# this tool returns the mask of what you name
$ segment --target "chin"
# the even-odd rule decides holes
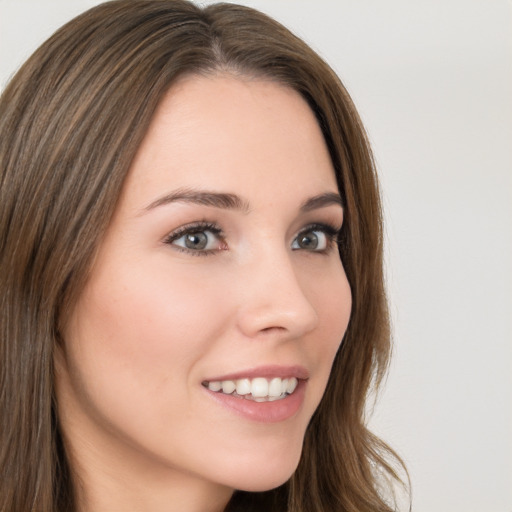
[[[296,453],[288,453],[284,454],[277,452],[268,455],[265,461],[257,463],[251,462],[247,462],[237,467],[233,466],[235,470],[233,476],[231,487],[241,491],[254,492],[264,492],[278,487],[288,481],[295,471],[299,462],[301,453],[298,449]]]

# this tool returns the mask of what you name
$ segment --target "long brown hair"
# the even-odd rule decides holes
[[[161,98],[177,79],[186,74],[228,73],[266,77],[295,89],[307,100],[322,130],[332,158],[347,217],[339,249],[353,293],[353,307],[349,327],[335,361],[325,395],[306,432],[302,458],[295,474],[281,487],[261,494],[236,492],[227,509],[302,512],[392,511],[383,496],[379,481],[396,480],[395,465],[400,460],[365,427],[365,405],[368,393],[381,381],[389,359],[390,337],[383,279],[381,211],[373,160],[362,124],[346,90],[331,69],[308,46],[275,21],[252,9],[223,3],[202,9],[184,0],[118,0],[95,7],[64,26],[42,45],[13,78],[0,99],[0,281],[1,285],[0,392],[0,511],[73,512],[76,507],[70,468],[60,433],[53,387],[53,351],[59,341],[58,324],[74,304],[86,280],[92,260],[113,213],[129,167]]]

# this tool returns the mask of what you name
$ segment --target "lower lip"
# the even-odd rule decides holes
[[[219,404],[232,410],[236,413],[250,420],[265,423],[275,423],[287,420],[295,415],[299,410],[304,401],[306,381],[299,380],[297,387],[293,393],[279,400],[264,402],[258,402],[229,395],[219,392],[210,391],[207,387],[203,389]]]

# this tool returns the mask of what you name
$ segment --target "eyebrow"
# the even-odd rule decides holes
[[[171,193],[165,195],[157,199],[145,207],[144,211],[148,211],[158,207],[176,202],[183,202],[196,204],[223,209],[238,210],[247,213],[251,210],[248,202],[235,194],[214,192],[205,190],[188,189],[179,189]],[[343,206],[343,202],[341,197],[338,193],[328,192],[310,198],[303,202],[299,209],[302,214],[313,210],[335,205]]]
[[[191,189],[178,189],[178,190],[159,198],[148,205],[145,209],[146,211],[175,202],[184,202],[197,204],[212,207],[224,209],[239,210],[245,213],[249,212],[249,206],[248,202],[243,200],[237,195],[229,193],[222,193]]]
[[[343,202],[340,194],[332,192],[327,193],[323,193],[308,199],[301,205],[300,210],[303,213],[311,211],[317,209],[333,205],[338,205],[343,208]]]

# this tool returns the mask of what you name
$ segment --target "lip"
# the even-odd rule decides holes
[[[202,380],[207,382],[229,380],[236,380],[246,378],[250,379],[260,377],[270,378],[273,377],[285,378],[294,377],[301,381],[307,380],[309,377],[309,373],[307,369],[299,365],[291,365],[287,366],[281,365],[267,365],[265,366],[254,367],[249,369],[214,377],[209,378]]]
[[[261,423],[278,423],[289,419],[295,416],[301,408],[304,401],[309,372],[303,367],[299,365],[288,366],[274,365],[267,365],[253,368],[212,378],[204,379],[208,381],[236,380],[241,378],[272,377],[288,378],[293,377],[298,378],[298,384],[293,393],[279,400],[263,402],[258,402],[219,392],[211,391],[207,387],[201,386],[205,393],[218,404],[239,416],[251,421]]]
[[[297,387],[293,393],[279,400],[264,402],[258,402],[218,392],[214,392],[202,386],[203,391],[209,395],[217,404],[230,410],[236,414],[248,420],[260,423],[275,423],[284,421],[293,417],[300,409],[304,401],[307,380],[299,380]]]

